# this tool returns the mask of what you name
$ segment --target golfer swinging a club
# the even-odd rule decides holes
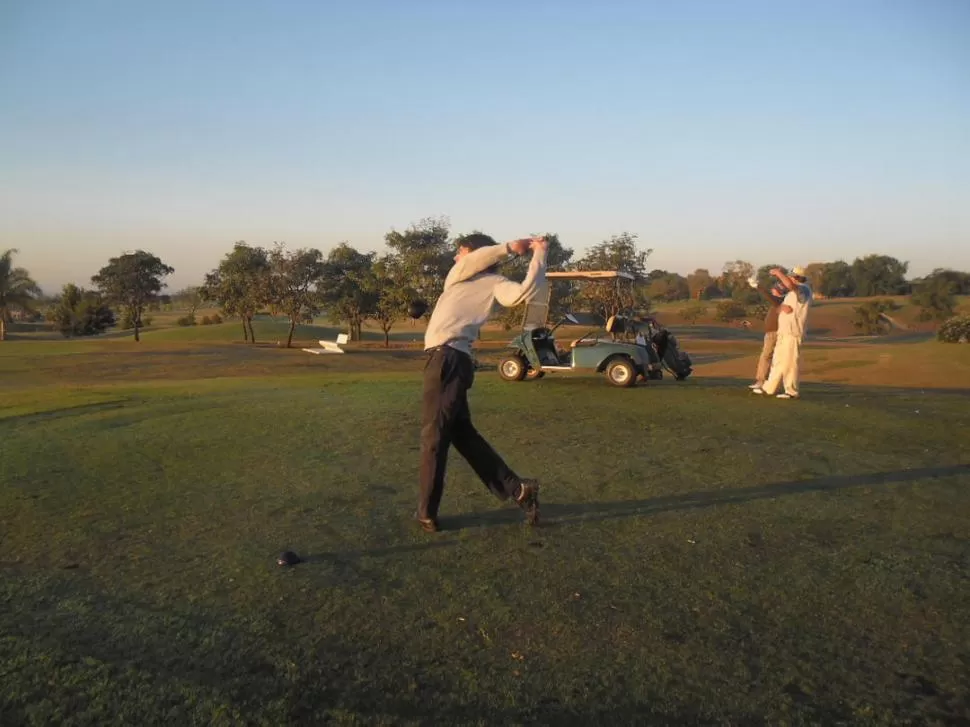
[[[447,275],[442,293],[437,301],[425,335],[425,348],[428,358],[424,372],[421,440],[420,489],[417,520],[426,532],[438,531],[437,517],[443,491],[448,451],[451,445],[465,458],[489,490],[502,500],[513,499],[525,512],[529,524],[537,524],[539,516],[538,483],[535,479],[521,479],[472,425],[467,393],[473,384],[474,372],[471,349],[496,302],[510,309],[531,300],[544,283],[548,242],[543,238],[526,238],[499,245],[489,236],[476,233],[460,238],[454,265]],[[526,276],[520,284],[509,280],[498,272],[499,265],[510,255],[524,255],[530,248],[533,254]]]

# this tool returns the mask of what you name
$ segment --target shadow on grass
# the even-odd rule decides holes
[[[676,336],[685,340],[692,339],[700,339],[716,341],[745,341],[758,342],[763,341],[764,335],[763,331],[724,326],[702,325],[682,326],[672,329]]]
[[[923,392],[938,395],[970,396],[970,388],[911,386],[913,387],[882,385],[858,385],[830,382],[806,382],[802,381],[799,388],[803,398],[806,402],[819,399],[827,399],[834,396],[842,397],[863,394],[883,396],[887,394],[908,394],[913,395]],[[695,375],[683,382],[676,382],[678,387],[687,387],[733,389],[745,394],[750,394],[748,386],[751,382],[750,378],[702,376]],[[753,400],[756,395],[749,395]]]
[[[22,425],[73,417],[125,408],[131,402],[130,397],[119,400],[81,404],[49,410],[5,417],[0,414],[0,424]]]
[[[302,557],[304,563],[310,564],[333,563],[343,563],[367,557],[374,558],[402,555],[449,547],[459,544],[454,540],[433,540],[428,542],[403,544],[395,545],[379,548],[329,552],[324,552],[316,554],[309,554]]]
[[[876,487],[915,481],[921,479],[966,475],[970,475],[970,463],[858,475],[836,475],[807,480],[782,482],[754,487],[696,492],[643,499],[605,502],[558,504],[550,503],[542,505],[542,518],[547,525],[608,520],[643,516],[722,505],[738,504],[790,495],[834,491],[856,487]],[[443,529],[450,530],[472,527],[489,527],[519,522],[522,516],[517,510],[506,509],[487,512],[471,513],[441,521]]]
[[[873,336],[855,336],[834,338],[830,340],[855,344],[870,345],[876,344],[880,345],[887,344],[910,344],[927,342],[935,339],[936,335],[933,331],[915,331],[913,332],[895,332],[883,335]]]

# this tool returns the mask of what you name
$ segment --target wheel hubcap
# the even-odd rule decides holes
[[[503,363],[503,372],[506,376],[510,377],[514,377],[518,375],[520,367],[518,363],[510,360]]]

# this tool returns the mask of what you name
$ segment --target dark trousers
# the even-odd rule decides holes
[[[518,477],[473,426],[467,396],[474,379],[474,366],[470,356],[444,345],[431,351],[424,372],[423,405],[421,440],[420,491],[418,517],[436,519],[443,491],[448,452],[451,445],[465,458],[483,482],[498,498],[505,499],[514,496],[520,482]]]

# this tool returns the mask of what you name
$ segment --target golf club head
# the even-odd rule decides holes
[[[408,314],[410,318],[417,319],[423,316],[427,312],[428,304],[423,300],[419,299],[411,302],[408,308]]]

